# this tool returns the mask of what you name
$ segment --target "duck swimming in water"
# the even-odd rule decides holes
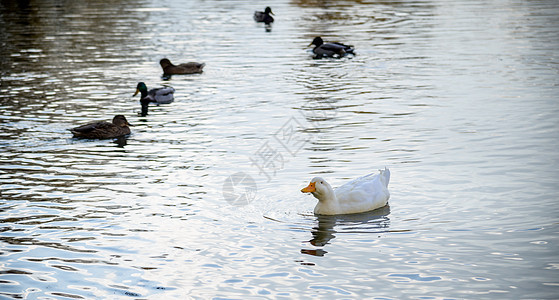
[[[350,214],[369,211],[383,207],[387,204],[390,196],[388,189],[388,184],[390,180],[390,170],[386,168],[382,170],[377,174],[372,173],[353,180],[335,189],[321,177],[316,177],[312,179],[308,186],[302,189],[301,192],[306,193],[310,193],[319,200],[314,209],[314,213],[320,215],[327,215]]]
[[[162,104],[166,104],[170,103],[174,101],[174,97],[173,93],[175,92],[174,88],[170,87],[165,87],[150,89],[149,92],[145,82],[139,82],[137,85],[137,89],[133,96],[135,96],[139,93],[141,93],[140,103],[142,107],[141,116],[145,117],[147,115],[149,103]]]
[[[270,15],[274,15],[270,7],[266,7],[264,12],[260,11],[255,11],[254,15],[253,17],[256,22],[264,22],[265,24],[269,24],[274,22],[274,18]]]
[[[315,54],[315,58],[319,59],[325,57],[342,57],[348,54],[352,54],[355,55],[353,46],[335,42],[324,43],[323,39],[321,37],[317,37],[309,44],[309,48],[311,45],[315,45],[315,48],[313,48],[313,53]]]
[[[172,75],[189,74],[202,73],[205,63],[190,62],[177,65],[174,65],[168,58],[164,58],[160,60],[160,64],[163,70],[164,76]]]
[[[69,129],[75,138],[96,139],[108,139],[120,137],[131,133],[130,128],[127,126],[132,126],[123,115],[116,115],[113,119],[111,123],[105,121],[101,121],[89,123],[75,128]]]

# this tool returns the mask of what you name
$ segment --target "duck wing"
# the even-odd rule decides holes
[[[255,11],[253,17],[256,22],[263,22],[266,15],[264,12],[259,11]]]
[[[155,100],[151,102],[154,102],[158,104],[166,104],[170,103],[174,101],[174,95],[175,89],[171,87],[163,87],[161,88],[157,88],[151,89],[148,93],[148,97],[153,100]]]
[[[353,50],[353,46],[335,42],[330,42],[322,45],[320,46],[324,48],[324,49],[328,49],[328,50],[337,52],[342,50],[346,53],[350,53],[353,54],[354,48]]]
[[[102,121],[98,121],[100,122],[94,122],[83,125],[71,129],[69,130],[73,133],[83,134],[95,131],[96,129],[105,128],[109,125],[114,125],[111,123],[106,122]]]
[[[387,188],[390,178],[390,171],[385,168],[385,170],[380,170],[378,174],[372,173],[355,179],[339,187],[335,190],[336,196],[341,203],[378,203],[383,206],[386,202],[390,195]]]
[[[336,45],[342,47],[346,53],[354,54],[354,46],[352,45],[346,45],[342,43],[336,42],[332,42],[327,44],[331,44]]]
[[[201,72],[205,65],[205,63],[189,62],[188,63],[184,63],[177,66],[185,70],[183,71],[187,73],[192,73]]]
[[[263,22],[267,24],[274,22],[274,18],[265,12],[255,11],[255,12],[253,17],[256,22]]]
[[[328,57],[333,57],[337,55],[341,57],[345,55],[346,53],[343,46],[336,44],[330,43],[326,43],[314,48],[313,51],[317,56],[317,58]]]
[[[99,139],[106,139],[113,138],[125,135],[130,133],[130,129],[127,127],[121,127],[108,122],[94,122],[70,129],[74,137],[80,138]]]
[[[345,50],[346,47],[342,44],[334,43],[327,43],[323,44],[319,47],[327,50],[336,51]]]
[[[177,65],[170,65],[163,68],[164,74],[173,75],[187,74],[198,73],[202,73],[205,65],[205,63],[189,62]]]

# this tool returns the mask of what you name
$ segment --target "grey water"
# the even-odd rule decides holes
[[[260,299],[264,298],[377,299],[548,299],[559,296],[559,5],[556,0],[358,1],[183,1],[169,0],[0,1],[0,299]],[[325,217],[312,214],[316,199],[299,191],[315,176],[323,176],[334,186],[385,167],[391,170],[389,207],[355,215]],[[115,140],[73,140],[68,129],[93,120],[108,120],[121,113],[134,125],[131,136]],[[149,87],[170,86],[176,89],[174,103],[150,107],[147,117],[139,117],[139,99],[131,97],[141,80]],[[308,45],[315,36],[354,45],[356,55],[338,59],[313,59]],[[194,61],[207,63],[203,74],[163,77],[158,61],[165,57],[176,63]],[[252,13],[271,5],[276,20],[270,27],[253,22]]]

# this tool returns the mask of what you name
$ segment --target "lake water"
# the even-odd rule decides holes
[[[498,0],[494,1],[275,1],[252,3],[245,1],[1,1],[0,6],[0,298],[53,299],[317,298],[418,299],[536,299],[559,297],[559,4],[555,1]],[[314,175],[324,177],[334,186],[385,167],[391,170],[389,207],[367,213],[333,217],[314,216],[315,198],[300,192]],[[117,140],[74,140],[67,129],[92,120],[108,120],[121,113],[134,125],[131,136]],[[176,89],[174,104],[151,106],[148,117],[139,117],[139,97],[131,98],[139,80],[151,87],[171,86]],[[313,60],[307,45],[317,36],[354,45],[358,55],[341,59]],[[165,56],[174,62],[206,62],[205,73],[163,79],[158,61]],[[269,29],[253,21],[252,13],[271,5],[276,21]]]

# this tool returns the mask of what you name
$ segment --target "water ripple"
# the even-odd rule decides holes
[[[182,298],[186,295],[203,298],[268,298],[319,296],[326,298],[470,298],[474,297],[547,298],[556,294],[557,246],[557,106],[557,6],[553,1],[492,3],[476,1],[436,2],[296,1],[270,3],[277,17],[270,28],[252,21],[251,14],[262,7],[236,1],[118,1],[109,4],[102,1],[60,3],[1,2],[0,7],[0,97],[0,240],[2,298]],[[317,200],[298,191],[317,173],[336,186],[386,165],[392,170],[390,207],[354,216],[316,216],[311,212]],[[92,120],[108,120],[122,113],[135,125],[129,137],[112,140],[73,140],[67,129]],[[242,171],[252,177],[257,186],[249,206],[230,206],[223,197],[223,182],[230,174]],[[176,89],[174,104],[151,106],[147,117],[140,117],[138,99],[131,96],[140,80],[152,87],[167,85]],[[308,43],[316,36],[355,45],[357,55],[341,59],[313,59]],[[162,78],[158,61],[165,56],[175,62],[198,61],[207,63],[203,74]],[[296,147],[276,138],[287,129],[306,142]],[[259,165],[253,161],[272,155],[282,159]]]

